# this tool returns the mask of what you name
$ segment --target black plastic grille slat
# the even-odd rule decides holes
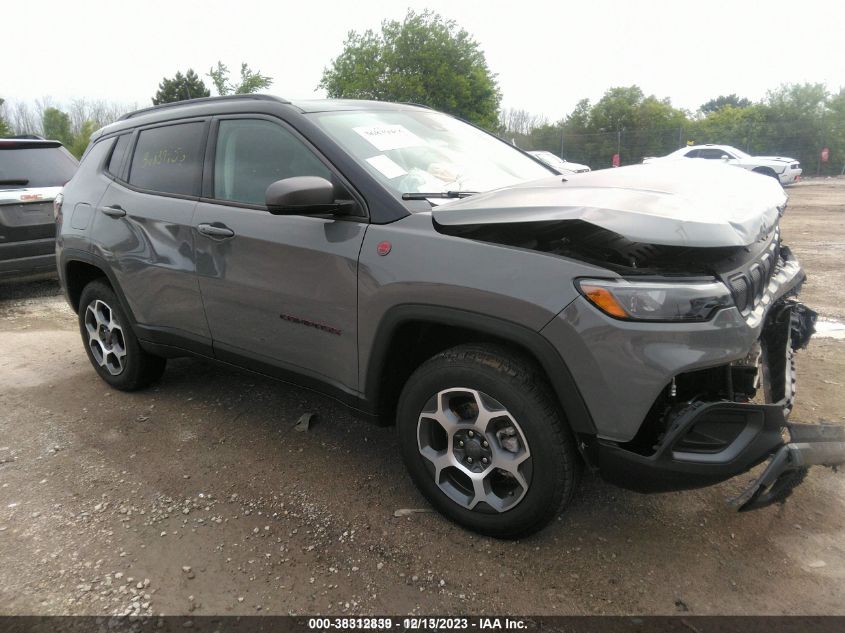
[[[728,280],[731,292],[737,307],[742,313],[746,313],[754,308],[761,300],[775,271],[775,267],[777,248],[777,239],[775,239],[770,247],[757,261],[750,264],[745,270],[731,275]]]
[[[740,274],[735,276],[730,279],[730,284],[733,296],[738,309],[743,312],[748,308],[749,290],[748,283],[744,275]]]

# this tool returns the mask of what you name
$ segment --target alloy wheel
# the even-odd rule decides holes
[[[530,485],[532,473],[531,453],[524,434],[516,420],[502,404],[485,393],[473,389],[456,387],[440,391],[427,402],[418,419],[417,434],[419,452],[425,458],[429,471],[440,490],[456,503],[470,510],[488,513],[500,513],[511,509],[523,499]]]
[[[103,367],[112,375],[118,375],[124,371],[127,351],[122,328],[115,320],[115,314],[111,307],[100,299],[96,299],[87,306],[85,313],[84,322],[88,338],[88,346],[94,359],[99,366]]]

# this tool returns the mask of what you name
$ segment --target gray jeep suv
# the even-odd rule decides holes
[[[415,483],[436,508],[463,526],[498,537],[516,538],[541,528],[571,499],[583,466],[620,485],[642,491],[678,490],[714,484],[770,460],[762,474],[735,503],[745,510],[785,498],[812,464],[840,464],[845,458],[841,428],[787,423],[794,391],[793,353],[808,342],[816,315],[794,299],[805,274],[779,236],[778,221],[787,201],[781,187],[768,178],[718,165],[646,165],[561,177],[515,147],[452,117],[419,106],[358,101],[287,101],[265,95],[194,100],[137,111],[96,133],[58,211],[57,255],[61,281],[79,324],[86,352],[100,377],[117,389],[138,389],[161,377],[167,358],[189,354],[248,369],[326,393],[366,416],[397,425],[401,453]]]

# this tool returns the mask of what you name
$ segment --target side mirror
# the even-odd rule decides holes
[[[724,154],[721,156],[721,160],[725,161],[730,160],[730,157],[728,155]]]
[[[335,192],[333,184],[325,178],[309,176],[298,176],[275,181],[268,186],[265,196],[266,206],[271,213],[279,215],[301,215],[325,213],[332,213],[338,211],[341,205],[335,200]]]

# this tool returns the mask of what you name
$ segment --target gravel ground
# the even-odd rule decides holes
[[[393,430],[358,421],[330,400],[257,377],[186,358],[171,362],[163,380],[147,392],[128,394],[109,389],[88,366],[73,316],[52,279],[0,286],[0,614],[470,613],[561,614],[845,614],[845,477],[817,468],[785,505],[740,515],[725,506],[725,498],[739,490],[749,476],[699,491],[646,496],[620,490],[587,475],[573,505],[542,533],[521,542],[502,542],[465,532],[429,510],[404,473]],[[812,276],[803,298],[827,317],[845,319],[845,180],[824,180],[794,186],[783,232]],[[799,358],[798,420],[845,422],[845,341],[819,337]],[[309,411],[320,416],[306,433],[293,430],[297,419]],[[424,510],[397,517],[397,509]]]

